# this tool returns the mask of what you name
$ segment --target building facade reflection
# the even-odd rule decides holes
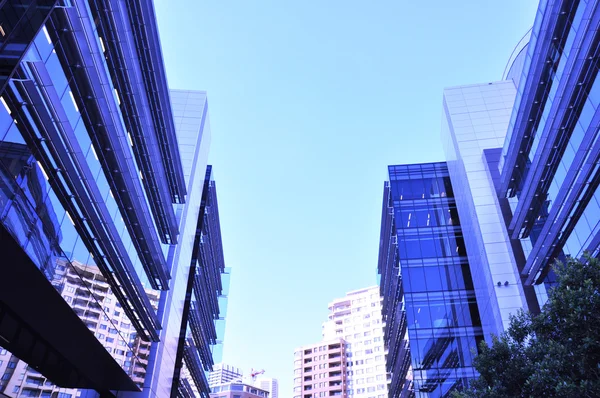
[[[380,271],[384,302],[384,312],[388,326],[386,330],[386,341],[391,354],[394,346],[403,347],[403,322],[405,322],[410,350],[414,391],[417,397],[447,397],[453,391],[467,385],[470,379],[477,375],[473,367],[473,357],[479,342],[483,340],[481,322],[459,217],[446,163],[423,164],[389,166],[389,181],[385,189],[382,215],[384,220],[389,217],[390,228],[382,228],[381,242],[392,241],[390,245],[380,245]],[[392,383],[390,389],[390,396],[399,398],[405,389],[408,367],[400,362],[397,368],[392,368]],[[396,289],[397,293],[391,295],[389,289]]]

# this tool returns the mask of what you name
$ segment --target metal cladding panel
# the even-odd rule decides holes
[[[153,2],[149,0],[139,0],[125,1],[121,0],[126,6],[128,13],[135,41],[139,59],[141,60],[142,72],[147,92],[157,136],[160,146],[164,166],[166,170],[172,197],[174,203],[184,203],[188,192],[183,174],[182,163],[178,143],[179,134],[174,125],[164,65],[156,21]]]
[[[580,2],[571,0],[544,0],[540,2],[531,38],[531,43],[527,50],[528,53],[524,68],[525,78],[521,78],[519,84],[516,105],[513,111],[504,150],[503,168],[499,190],[504,196],[513,197],[518,193],[523,182],[522,179],[527,171],[528,154],[535,140],[542,117],[543,107],[550,93],[551,87],[551,81],[555,73],[566,38],[563,32],[568,29],[573,16],[573,6]]]
[[[208,396],[210,389],[207,378],[202,366],[202,363],[198,355],[197,348],[193,345],[193,341],[189,339],[184,349],[184,360],[189,371],[192,377],[194,383],[203,396]]]
[[[500,206],[496,187],[492,179],[484,153],[484,149],[501,148],[505,138],[516,91],[512,80],[447,88],[444,92],[442,134],[449,172],[456,199],[456,205],[462,228],[485,338],[491,344],[492,335],[500,334],[508,325],[510,314],[521,308],[526,308],[526,301],[520,275]]]
[[[212,179],[212,166],[208,166],[205,177],[200,210],[198,216],[196,231],[193,248],[180,334],[174,375],[173,378],[176,388],[180,382],[182,358],[185,358],[189,335],[193,336],[194,347],[205,371],[211,371],[214,363],[210,346],[217,343],[217,334],[215,322],[219,319],[219,307],[217,298],[222,288],[220,276],[225,270],[222,252],[222,245],[218,220],[218,211],[214,181]],[[201,385],[196,385],[199,391],[204,391]]]
[[[104,68],[96,67],[103,62],[98,48],[91,48],[97,42],[85,40],[94,23],[84,15],[80,15],[76,8],[57,9],[52,15],[49,33],[55,43],[56,51],[67,77],[72,79],[75,87],[74,96],[87,129],[92,132],[92,141],[97,148],[103,148],[97,154],[123,216],[152,287],[156,289],[167,289],[169,276],[164,255],[144,194],[141,181],[144,177],[138,173],[130,150],[126,133],[120,121],[120,113],[115,95],[110,88],[110,78]],[[73,64],[81,67],[71,68]]]
[[[529,158],[531,162],[524,176],[517,206],[509,228],[513,233],[513,237],[526,238],[533,228],[539,213],[545,204],[550,187],[561,164],[560,159],[564,156],[570,141],[570,136],[574,134],[580,120],[580,115],[585,106],[587,97],[596,77],[598,66],[594,58],[600,49],[600,34],[596,34],[596,27],[600,22],[600,9],[595,9],[591,6],[578,11],[584,20],[589,18],[591,27],[587,29],[583,26],[571,32],[572,38],[568,41],[556,74],[547,84],[552,86],[549,97],[546,101],[544,111],[547,116],[546,122],[540,125],[535,133],[540,137],[535,138],[536,145],[530,151]],[[567,41],[567,34],[562,38]]]
[[[599,68],[596,57],[600,49],[600,34],[597,30],[600,20],[600,6],[595,2],[581,2],[570,14],[572,21],[571,27],[551,39],[565,41],[556,73],[548,83],[554,94],[544,101],[544,112],[548,114],[548,120],[543,130],[538,131],[539,137],[529,156],[531,163],[519,197],[510,226],[514,235],[529,239],[532,248],[523,271],[527,284],[539,284],[545,281],[554,260],[567,256],[580,257],[585,249],[594,252],[597,248],[592,237],[598,233],[597,188],[597,177],[593,165],[597,160],[597,126],[600,119],[599,104],[600,89]]]
[[[152,116],[146,88],[143,82],[140,60],[136,52],[132,51],[136,44],[126,10],[120,7],[124,4],[118,0],[95,0],[90,3],[90,8],[94,17],[113,83],[119,94],[123,118],[138,167],[144,176],[143,183],[153,215],[163,243],[176,244],[179,232],[175,215],[172,205],[172,199]]]

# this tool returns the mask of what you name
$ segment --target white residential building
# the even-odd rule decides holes
[[[269,392],[269,398],[278,398],[278,380],[274,378],[259,378],[254,385],[261,389]]]
[[[243,377],[243,371],[239,368],[223,363],[218,363],[213,366],[213,371],[210,372],[208,378],[210,388],[223,384],[233,381],[241,381]]]
[[[329,304],[329,320],[323,324],[323,340],[342,338],[346,341],[347,371],[347,395],[359,398],[386,398],[388,394],[388,382],[389,378],[386,372],[386,351],[384,345],[383,331],[384,325],[382,318],[382,300],[380,296],[379,287],[375,286],[350,292],[344,297],[336,299]]]

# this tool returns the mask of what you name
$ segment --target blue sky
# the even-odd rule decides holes
[[[280,379],[280,398],[292,397],[293,348],[318,341],[329,301],[348,291],[376,284],[376,272],[382,191],[387,165],[444,160],[440,140],[441,100],[443,87],[499,80],[514,46],[531,25],[537,5],[536,0],[374,1],[309,0],[301,1],[231,1],[156,0],[156,8],[170,87],[207,90],[213,139],[210,156],[217,183],[226,264],[233,268],[223,360],[248,372],[251,367],[266,370],[266,375]]]

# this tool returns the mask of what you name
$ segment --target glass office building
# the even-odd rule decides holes
[[[598,135],[600,120],[600,88],[598,51],[600,47],[600,33],[597,29],[600,19],[600,10],[597,3],[590,1],[552,1],[542,0],[539,5],[518,86],[515,101],[499,165],[501,176],[498,189],[500,196],[508,198],[512,207],[512,216],[507,226],[512,238],[521,240],[527,254],[522,273],[526,285],[539,285],[538,295],[543,304],[543,288],[552,277],[550,263],[565,256],[581,257],[584,251],[598,256],[600,241],[600,174],[598,168],[600,142]]]
[[[518,44],[510,58],[502,80],[447,88],[443,92],[442,136],[447,166],[438,165],[435,172],[427,171],[431,177],[442,170],[443,179],[454,192],[449,204],[453,227],[460,220],[454,239],[463,277],[472,282],[465,291],[473,322],[468,327],[476,341],[502,333],[510,323],[510,316],[520,309],[537,313],[547,300],[547,291],[555,281],[550,265],[569,256],[580,258],[587,250],[593,257],[600,254],[600,87],[598,53],[600,49],[600,6],[590,1],[541,0],[531,29]],[[419,283],[418,288],[428,290],[431,283],[438,284],[439,270],[429,271],[410,270],[410,263],[425,264],[433,249],[428,231],[431,227],[431,183],[423,184],[423,165],[390,166],[390,181],[385,193],[379,268],[385,313],[388,318],[390,354],[400,338],[403,316],[401,309],[405,306],[412,361],[415,372],[415,392],[424,396],[440,396],[423,388],[422,349],[414,322],[421,324],[419,306],[411,305],[413,282]],[[388,357],[388,367],[402,376],[405,370],[397,364],[398,358]],[[426,243],[422,244],[420,228],[425,228]],[[463,366],[469,366],[471,358],[466,356]],[[400,384],[394,373],[392,386]],[[398,244],[399,260],[393,259]],[[447,236],[448,230],[433,237]],[[430,322],[436,325],[429,309]]]
[[[172,381],[180,368],[181,333],[189,322],[181,307],[188,293],[188,281],[202,269],[211,276],[195,282],[208,306],[191,306],[202,330],[191,346],[204,372],[212,366],[212,353],[222,340],[222,313],[218,307],[226,301],[228,273],[224,266],[214,183],[207,175],[207,156],[211,137],[206,93],[168,89],[152,1],[148,0],[114,0],[10,1],[0,2],[0,103],[0,246],[7,261],[0,262],[0,346],[7,350],[0,362],[0,393],[16,396],[94,396],[119,392],[119,396],[169,397],[179,394]],[[204,397],[210,392],[198,377],[187,380]],[[213,214],[208,231],[197,226],[206,212]],[[210,246],[212,261],[196,254],[205,251]],[[202,205],[207,194],[210,205]]]
[[[405,321],[409,342],[415,395],[419,397],[445,397],[468,383],[476,374],[473,365],[473,352],[483,337],[481,322],[462,230],[448,168],[445,163],[430,163],[409,165],[389,166],[389,182],[384,189],[383,216],[389,227],[382,227],[380,250],[380,272],[386,324],[386,340],[389,349],[388,363],[397,362],[392,368],[391,397],[400,397],[408,369],[400,354],[404,348],[401,342]]]

